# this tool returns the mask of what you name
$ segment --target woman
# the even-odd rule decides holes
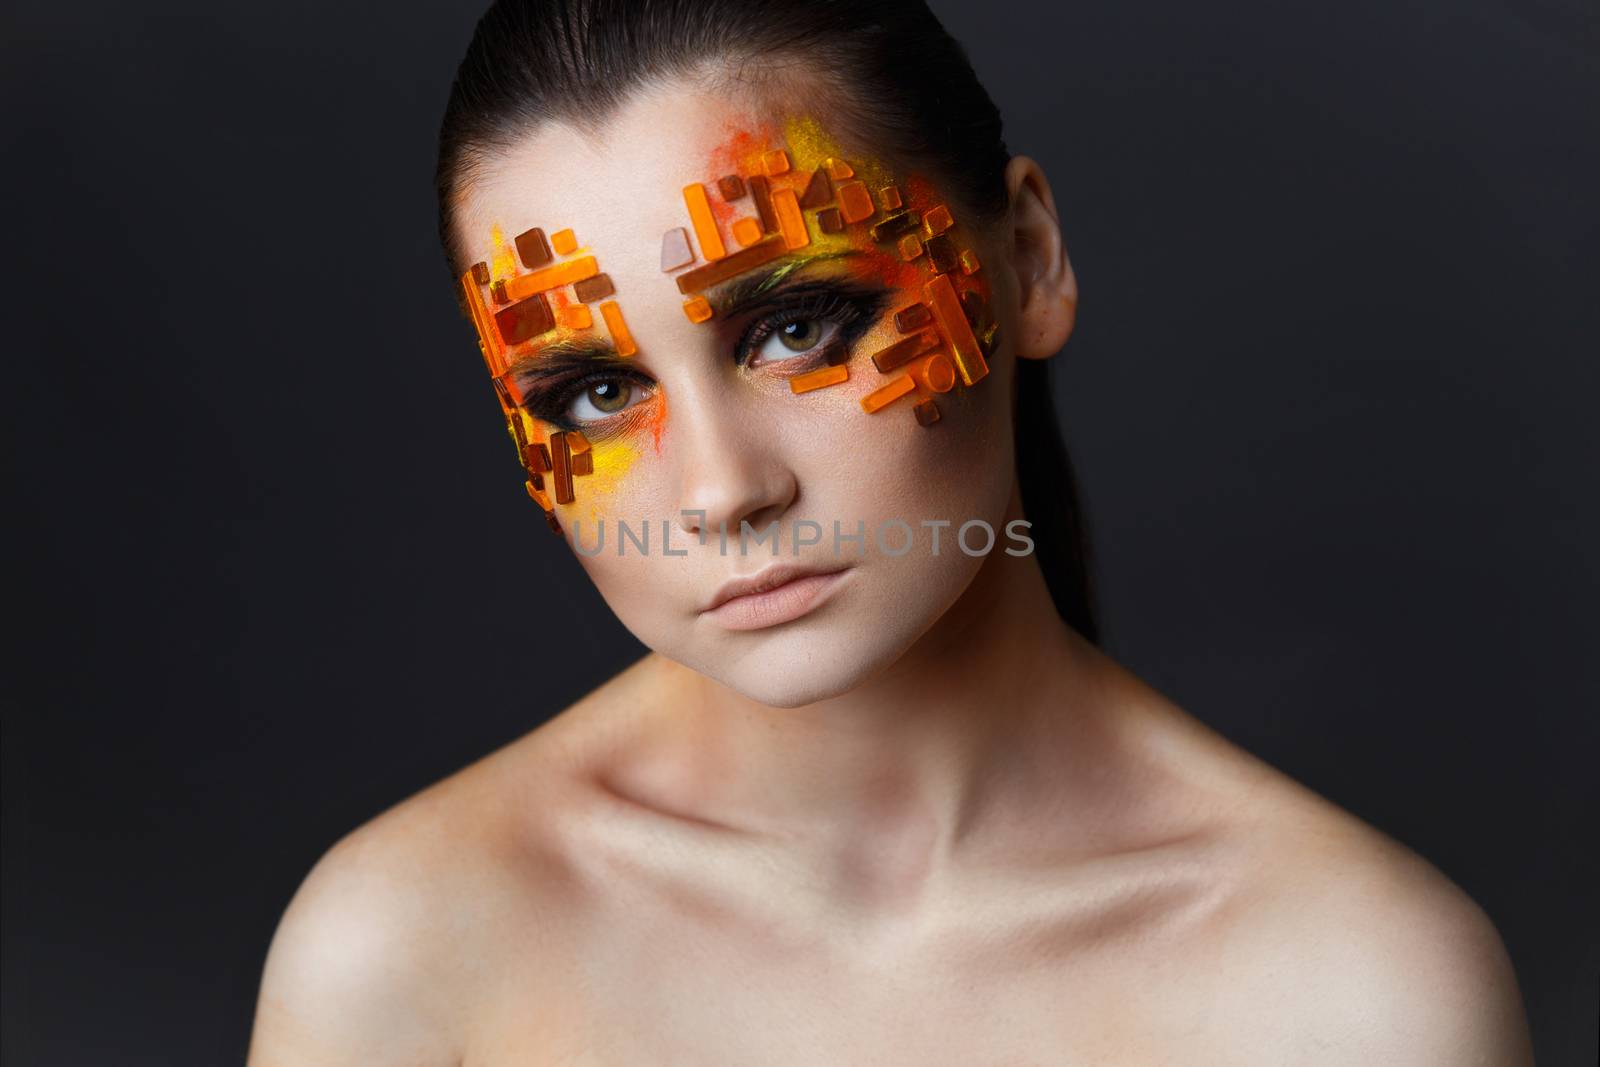
[[[1037,1064],[1100,1063],[1517,1064],[1531,1061],[1516,985],[1496,931],[1462,893],[1416,856],[1221,739],[1099,652],[1071,478],[1051,417],[1044,367],[1071,335],[1078,293],[1046,177],[1032,160],[1006,152],[997,114],[960,50],[919,2],[525,0],[495,4],[479,25],[447,105],[439,172],[443,243],[533,500],[649,655],[532,733],[396,807],[335,845],[310,874],[283,919],[266,963],[251,1064]],[[562,619],[516,582],[521,531],[498,539],[511,594],[528,599],[530,635],[506,634],[504,650]]]

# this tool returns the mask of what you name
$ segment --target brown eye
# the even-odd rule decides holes
[[[839,331],[839,325],[823,317],[813,316],[779,323],[771,327],[769,333],[756,347],[749,361],[752,366],[780,363],[795,360],[826,345]]]
[[[598,420],[627,408],[634,400],[635,389],[632,384],[622,379],[601,379],[592,383],[574,399],[569,409],[569,416],[574,421],[580,423]]]
[[[608,413],[615,412],[625,406],[631,392],[630,387],[625,383],[614,381],[604,381],[590,387],[587,396],[598,410]]]
[[[816,319],[802,319],[787,323],[775,331],[783,345],[793,351],[804,352],[814,347],[820,340],[823,332],[821,322]]]

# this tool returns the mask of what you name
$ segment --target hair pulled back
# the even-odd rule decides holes
[[[964,50],[921,0],[495,0],[479,21],[456,74],[442,117],[436,173],[440,237],[453,281],[467,265],[453,210],[460,189],[470,183],[479,165],[549,121],[595,130],[634,94],[653,84],[682,77],[721,79],[759,90],[804,85],[809,107],[856,140],[909,167],[927,171],[978,226],[999,225],[1009,209],[1003,173],[1009,158],[998,110],[979,81]],[[1065,621],[1091,642],[1099,643],[1100,631],[1090,578],[1090,547],[1075,479],[1053,407],[1048,360],[1020,360],[1016,412],[1017,474],[1035,551],[1056,608]]]

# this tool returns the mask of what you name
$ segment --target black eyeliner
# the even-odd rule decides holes
[[[744,367],[753,348],[788,323],[813,319],[833,322],[839,327],[835,336],[811,350],[796,353],[795,361],[836,363],[877,320],[893,300],[889,288],[833,279],[792,282],[770,290],[761,303],[731,318],[750,317],[754,320],[744,329],[734,347],[734,364]],[[570,418],[567,411],[583,389],[596,382],[628,381],[634,387],[649,389],[655,384],[623,359],[602,349],[583,352],[555,352],[530,358],[516,380],[523,394],[523,410],[560,430],[596,430],[626,415],[627,409],[607,419],[581,424]]]
[[[578,430],[584,427],[570,419],[567,410],[580,391],[592,383],[603,381],[627,381],[633,385],[648,388],[654,384],[619,357],[586,357],[556,356],[552,367],[534,362],[526,376],[519,376],[518,383],[523,395],[522,407],[531,415],[562,430]]]
[[[756,318],[742,333],[733,351],[736,365],[744,366],[753,348],[788,323],[808,319],[821,319],[837,323],[840,334],[823,346],[830,350],[853,344],[882,313],[890,302],[890,292],[885,288],[835,280],[819,280],[791,285],[777,291],[764,307],[748,312]]]

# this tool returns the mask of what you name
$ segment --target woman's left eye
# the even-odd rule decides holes
[[[646,392],[624,378],[602,378],[592,381],[570,401],[565,415],[578,424],[598,422],[631,406],[644,398]]]
[[[750,361],[753,365],[779,362],[808,354],[830,341],[839,329],[839,324],[815,317],[803,317],[784,322],[773,327],[769,335],[754,348]]]

